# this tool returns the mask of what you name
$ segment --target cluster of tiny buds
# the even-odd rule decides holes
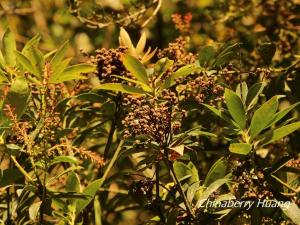
[[[157,142],[160,143],[164,143],[166,136],[171,133],[176,133],[180,130],[181,126],[181,122],[180,122],[186,113],[185,111],[180,112],[177,103],[176,105],[177,100],[174,93],[170,92],[165,92],[164,95],[169,101],[165,101],[160,103],[157,98],[153,98],[149,100],[143,98],[130,95],[123,98],[123,106],[128,108],[129,106],[129,111],[124,118],[122,122],[125,128],[124,134],[125,138],[131,136],[144,134],[149,136]]]
[[[126,76],[127,74],[126,68],[124,66],[122,62],[122,57],[127,50],[127,48],[122,46],[115,49],[106,49],[104,48],[96,50],[96,56],[91,56],[91,62],[97,65],[97,72],[96,74],[101,82],[121,82],[122,80],[116,77],[111,76],[113,75]]]
[[[174,60],[174,63],[169,70],[171,72],[176,70],[185,65],[192,64],[194,63],[196,59],[196,55],[192,53],[187,51],[187,42],[186,38],[180,37],[179,37],[174,41],[176,42],[169,43],[168,47],[164,49],[159,51],[157,55],[159,59],[167,57],[168,59],[173,60]]]
[[[193,99],[197,101],[199,103],[206,103],[212,105],[224,100],[223,98],[223,94],[224,88],[220,85],[218,84],[215,76],[208,76],[202,73],[194,79],[190,80],[184,84],[182,84],[178,85],[177,90],[178,91],[180,96],[180,100]],[[182,81],[178,81],[179,84]]]
[[[189,12],[184,15],[178,13],[172,14],[172,20],[175,25],[176,29],[177,29],[182,33],[184,34],[189,32],[191,27],[192,14]]]
[[[256,171],[253,169],[251,169],[251,163],[248,161],[243,162],[235,161],[233,163],[232,173],[233,175],[233,180],[235,183],[233,186],[233,188],[237,193],[244,197],[254,198],[259,199],[271,199],[274,197],[269,185],[265,179],[263,172],[259,170],[260,171]]]

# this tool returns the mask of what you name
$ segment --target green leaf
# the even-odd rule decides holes
[[[226,174],[227,166],[227,161],[222,157],[214,163],[212,167],[210,169],[204,181],[204,186],[208,186],[212,183],[218,179],[224,178]]]
[[[202,105],[203,105],[211,111],[217,116],[230,123],[231,123],[231,119],[221,111],[207,104],[202,103]]]
[[[99,198],[99,196],[96,196],[94,200],[94,207],[95,221],[95,225],[102,225],[102,213],[101,204]]]
[[[194,65],[187,65],[180,68],[175,72],[168,77],[162,84],[161,89],[166,89],[171,87],[176,84],[176,80],[180,78],[183,78],[189,75],[193,72],[195,71],[195,69]]]
[[[144,91],[148,92],[152,92],[153,91],[151,87],[147,85],[146,85],[143,83],[139,81],[131,79],[126,77],[114,75],[111,76],[113,76],[127,81],[140,85]]]
[[[168,70],[174,63],[174,61],[173,60],[169,60],[166,56],[165,58],[163,58],[157,61],[154,66],[154,72],[159,75],[160,75]]]
[[[66,163],[77,164],[79,163],[77,158],[73,156],[66,156],[60,155],[62,156],[56,156],[50,163],[50,165],[53,165],[59,163]]]
[[[120,46],[124,46],[127,47],[130,54],[134,54],[135,53],[135,49],[133,45],[130,37],[126,30],[122,27],[120,29],[119,42]]]
[[[200,183],[199,185],[200,182],[196,182],[194,183],[188,188],[187,193],[187,199],[189,203],[190,201],[190,205],[192,203],[193,199],[194,199],[196,194],[200,187]]]
[[[262,131],[266,128],[269,123],[274,119],[275,114],[278,107],[278,96],[275,96],[270,99],[270,100],[266,102],[257,110],[255,112],[252,118],[250,126],[250,135],[252,140]]]
[[[45,66],[45,62],[44,57],[41,51],[35,46],[31,46],[29,49],[30,53],[28,57],[28,58],[36,69],[37,67],[37,71],[38,69],[39,74],[43,74],[44,66]]]
[[[36,219],[38,215],[40,207],[42,203],[42,201],[40,201],[33,203],[29,208],[29,217],[32,221],[36,221]]]
[[[244,104],[246,104],[246,100],[248,93],[248,88],[246,82],[242,82],[240,85],[240,82],[237,86],[236,91],[237,94],[240,98]]]
[[[53,70],[50,76],[49,82],[50,80],[50,83],[53,79],[54,81],[59,79],[61,74],[63,73],[63,72],[68,66],[72,58],[70,57],[65,59],[60,63],[60,66]]]
[[[205,46],[205,47],[201,49],[199,56],[199,62],[200,66],[204,67],[208,66],[210,61],[215,57],[216,53],[216,51],[214,47],[212,46]]]
[[[70,66],[65,69],[61,74],[54,74],[54,76],[51,76],[49,82],[54,83],[61,83],[66,81],[82,79],[86,79],[86,76],[80,75],[82,73],[87,73],[92,72],[95,70],[95,66],[90,64],[78,64],[76,65]]]
[[[262,135],[261,135],[260,139],[262,144],[265,145],[271,143],[280,139],[292,133],[298,129],[300,128],[300,122],[294,122],[296,123],[289,124],[281,127],[277,129],[268,131]]]
[[[24,55],[20,52],[16,51],[15,52],[15,56],[16,56],[18,61],[22,66],[24,68],[25,72],[29,72],[34,75],[38,77],[40,77],[40,75],[38,69],[33,65],[32,65],[31,61]]]
[[[196,204],[196,208],[198,208],[202,205],[204,201],[208,199],[210,195],[216,191],[223,185],[228,182],[228,179],[219,179],[210,184],[202,194],[198,200]]]
[[[81,199],[77,201],[76,210],[77,213],[79,213],[83,210],[84,210],[87,205],[91,202],[98,190],[101,186],[103,182],[103,179],[101,178],[99,179],[98,179],[89,184],[83,192],[83,194],[87,195],[88,197],[89,198],[85,200]]]
[[[297,106],[299,105],[299,101],[298,103],[296,103],[286,108],[281,111],[276,113],[274,119],[269,125],[269,127],[275,124],[283,118]]]
[[[226,103],[228,110],[235,122],[239,125],[240,129],[244,129],[246,125],[246,113],[243,104],[241,100],[237,94],[231,90],[226,88],[225,91],[225,97]]]
[[[148,76],[145,68],[141,62],[137,59],[134,57],[130,55],[125,55],[123,62],[124,65],[127,70],[139,81],[149,86]]]
[[[280,204],[279,203],[281,210],[282,208],[283,213],[288,217],[296,224],[300,224],[300,210],[299,208],[295,203],[291,202],[290,203],[289,207],[285,207]]]
[[[33,46],[37,47],[40,41],[41,37],[42,36],[38,34],[33,37],[33,38],[26,42],[26,43],[22,50],[22,54],[23,54],[27,57],[29,57],[30,53],[30,48]]]
[[[108,90],[118,92],[133,94],[145,94],[145,93],[142,89],[138,88],[123,84],[119,83],[105,83],[100,85],[95,88],[96,89]]]
[[[12,84],[7,96],[5,100],[4,101],[3,106],[4,108],[6,104],[10,105],[14,112],[17,116],[17,118],[20,118],[26,109],[27,105],[27,103],[30,93],[30,91],[28,83],[24,77],[17,77],[15,81]]]
[[[7,29],[4,34],[3,39],[3,53],[6,64],[6,65],[10,66],[14,66],[16,62],[15,53],[16,48],[16,44],[13,33],[8,29]]]
[[[200,180],[199,178],[198,171],[195,165],[191,162],[190,161],[187,165],[182,162],[176,161],[173,164],[174,170],[176,175],[179,180],[184,179],[186,176],[188,179],[188,184],[192,184],[199,181]]]
[[[50,62],[52,70],[55,70],[57,66],[59,66],[61,62],[64,58],[66,52],[68,48],[68,41],[67,41],[63,44],[62,44],[56,52],[54,56],[53,57]]]
[[[246,100],[247,109],[250,110],[257,102],[259,96],[262,92],[264,88],[264,87],[263,83],[255,83],[255,84],[251,86],[248,92]]]
[[[273,43],[265,43],[261,44],[258,48],[258,52],[263,60],[265,64],[270,64],[274,55],[275,55],[276,49],[276,45]]]
[[[231,51],[232,52],[228,52],[222,55],[217,58],[213,65],[213,67],[219,67],[224,66],[230,62],[232,60],[236,58],[237,54],[235,52]]]
[[[74,172],[72,171],[69,175],[67,180],[66,183],[65,188],[67,192],[71,192],[80,193],[80,188],[81,190],[80,183],[80,179],[78,175]]]
[[[136,54],[138,54],[138,55],[143,53],[144,50],[146,45],[147,37],[145,32],[143,32],[136,46]]]
[[[229,151],[236,154],[247,155],[251,152],[252,148],[253,147],[249,144],[245,143],[231,143],[229,147]]]

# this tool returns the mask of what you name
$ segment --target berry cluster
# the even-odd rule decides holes
[[[158,58],[163,58],[167,57],[171,60],[175,60],[173,66],[169,69],[171,73],[172,72],[178,69],[183,66],[194,63],[196,59],[196,55],[192,53],[187,51],[187,43],[188,43],[186,39],[182,37],[180,37],[175,40],[175,42],[169,43],[168,47],[164,49],[159,51],[158,55]]]
[[[122,62],[122,58],[123,54],[127,51],[127,48],[122,46],[115,49],[106,49],[104,48],[96,50],[96,56],[91,56],[91,62],[97,65],[97,74],[96,74],[101,82],[111,82],[113,83],[122,82],[122,80],[116,77],[111,76],[114,75],[123,76],[127,76],[127,72]]]
[[[199,74],[195,79],[192,79],[186,82],[186,84],[182,84],[178,85],[177,89],[178,93],[180,96],[180,100],[193,99],[197,101],[199,103],[207,103],[212,105],[213,104],[223,100],[223,93],[224,89],[221,85],[217,84],[217,77],[212,75],[210,76],[204,73]],[[179,83],[182,81],[178,81]]]
[[[273,194],[271,189],[265,178],[263,171],[256,171],[253,169],[251,169],[251,162],[249,161],[239,162],[241,161],[234,161],[233,164],[232,172],[233,176],[233,181],[236,183],[232,186],[238,196],[247,198],[264,199],[271,199],[273,198]]]

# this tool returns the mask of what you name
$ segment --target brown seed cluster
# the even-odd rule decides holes
[[[236,183],[232,186],[238,196],[245,197],[260,199],[271,199],[274,197],[271,189],[269,185],[265,179],[264,175],[262,171],[256,171],[255,173],[254,169],[251,169],[251,163],[248,161],[241,162],[237,161],[234,161],[233,164],[232,172],[233,176],[233,181]]]
[[[169,137],[172,133],[177,133],[181,127],[181,121],[184,116],[184,112],[179,112],[178,106],[174,103],[177,101],[174,93],[165,93],[164,97],[170,101],[159,102],[158,99],[154,98],[148,100],[144,98],[135,96],[129,95],[123,99],[123,106],[130,109],[129,110],[122,122],[125,128],[124,136],[126,137],[138,135],[147,135],[157,142],[163,145],[163,144],[167,142]]]
[[[174,65],[168,70],[175,71],[181,67],[185,65],[191,64],[195,62],[197,56],[192,53],[187,51],[187,40],[183,37],[179,37],[174,41],[176,42],[169,43],[168,47],[164,49],[159,51],[158,56],[157,54],[158,58],[162,58],[166,57],[170,59],[170,60],[174,60]]]
[[[215,76],[209,76],[204,73],[202,73],[199,75],[194,79],[189,80],[186,84],[182,84],[178,85],[177,90],[180,96],[180,100],[193,99],[197,101],[199,103],[206,103],[212,105],[217,103],[218,102],[223,101],[223,94],[224,88],[220,85],[217,82],[217,77]],[[177,82],[181,83],[181,80]]]
[[[91,62],[97,65],[97,75],[100,81],[104,83],[108,83],[112,82],[114,83],[118,82],[122,82],[122,80],[116,77],[114,77],[111,75],[126,76],[127,72],[121,60],[124,53],[126,52],[127,48],[125,47],[119,47],[116,49],[106,49],[104,48],[96,50],[96,56],[91,56]]]
[[[190,12],[183,15],[178,13],[172,14],[172,20],[175,25],[176,29],[178,29],[181,33],[185,34],[189,32],[191,27],[192,14]]]

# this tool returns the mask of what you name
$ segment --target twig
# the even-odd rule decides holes
[[[18,162],[15,157],[11,155],[12,156],[10,156],[16,166],[19,170],[25,177],[29,182],[32,182],[33,180],[31,177],[23,168]]]
[[[162,4],[162,0],[158,0],[157,6],[156,7],[152,14],[141,26],[142,28],[146,26],[151,20],[158,12],[161,7]]]

